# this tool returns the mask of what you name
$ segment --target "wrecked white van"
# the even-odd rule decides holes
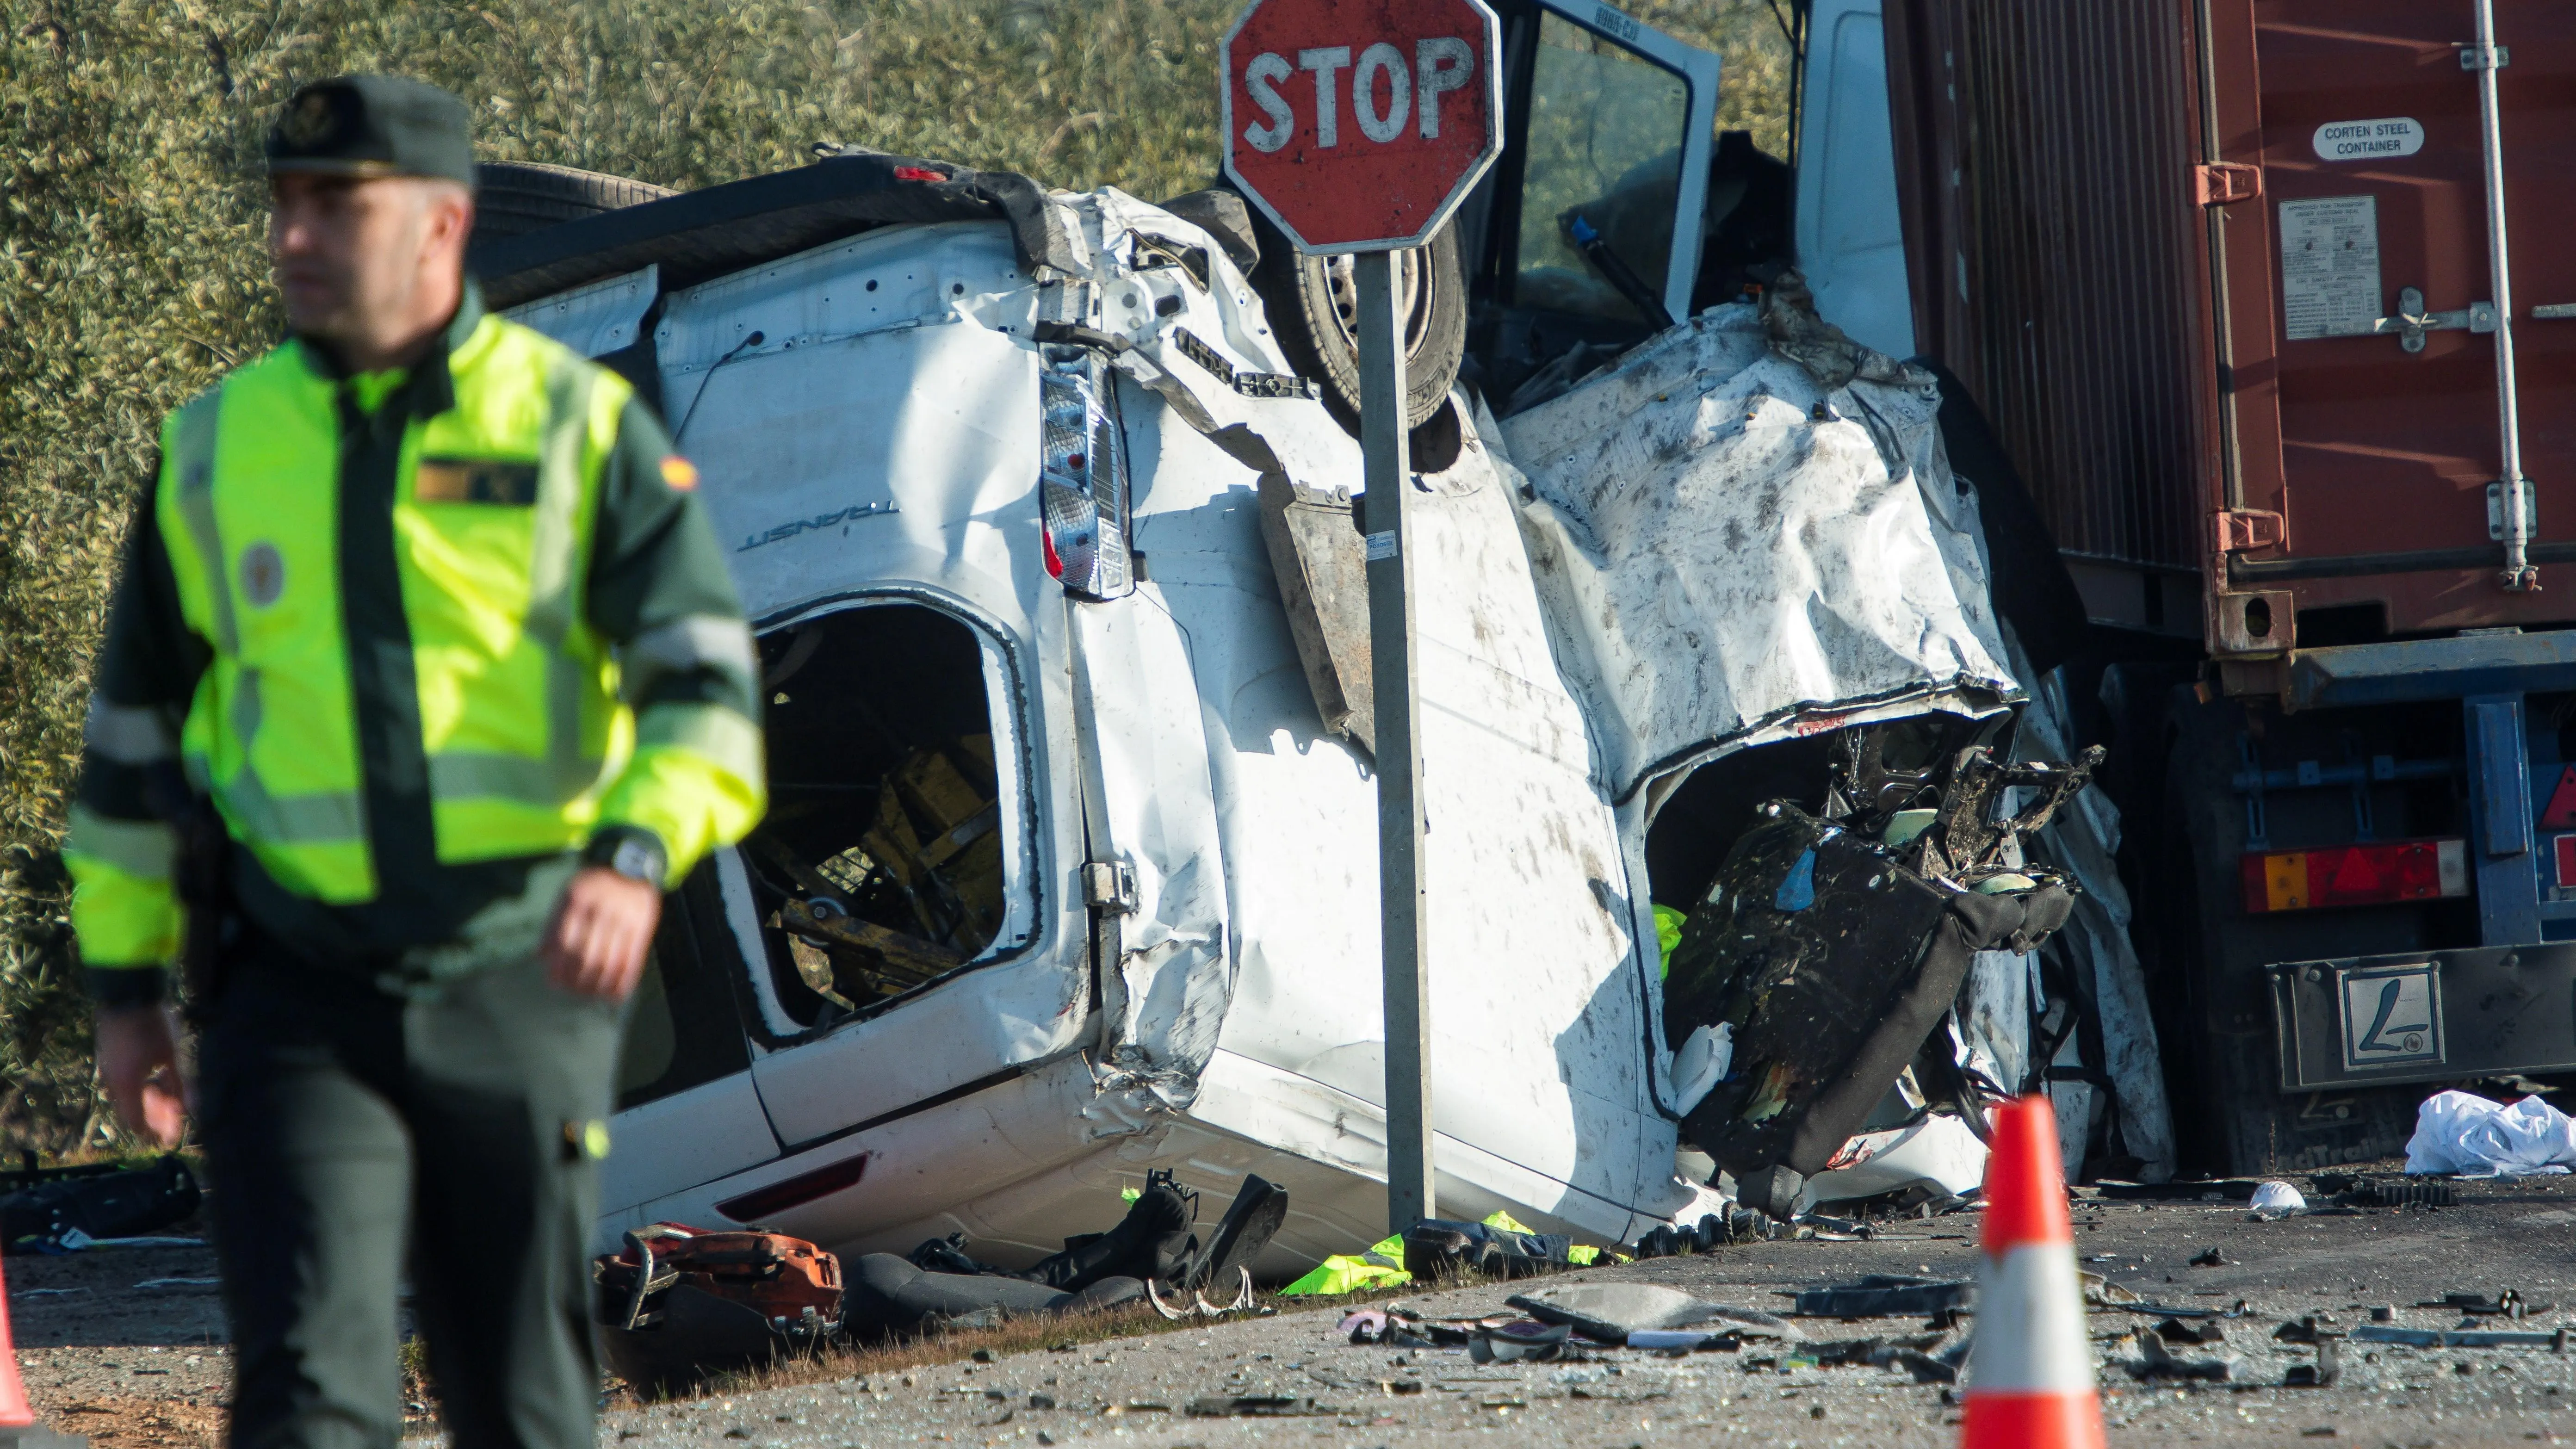
[[[1258,1270],[1282,1275],[1384,1231],[1375,787],[1369,770],[1362,541],[1349,520],[1361,465],[1327,356],[1335,273],[1310,263],[1300,292],[1255,286],[1257,238],[1206,193],[1162,207],[907,158],[851,154],[526,233],[477,253],[497,302],[645,383],[691,456],[762,645],[772,815],[675,894],[629,1032],[599,1237],[655,1220],[763,1224],[845,1251],[897,1251],[961,1230],[983,1258],[1020,1263],[1117,1220],[1120,1188],[1161,1167],[1223,1201],[1246,1172],[1286,1185],[1291,1211]],[[1680,1100],[1663,1025],[1651,840],[1658,811],[1701,763],[1737,750],[1931,712],[1985,717],[2021,695],[1988,602],[1976,500],[1943,464],[1928,383],[1821,330],[1734,304],[1703,311],[1577,388],[1574,375],[1654,329],[1610,294],[1590,313],[1503,309],[1520,363],[1455,388],[1437,366],[1415,430],[1436,1170],[1440,1211],[1612,1243],[1713,1207],[1715,1191],[1675,1175]],[[1703,273],[1700,196],[1676,208],[1673,178],[1707,175],[1714,68],[1648,31],[1619,40],[1536,4],[1521,31],[1571,76],[1624,66],[1672,79],[1670,115],[1643,113],[1628,156],[1586,160],[1613,201],[1659,187],[1667,228],[1613,227],[1685,312]],[[1448,236],[1413,266],[1414,346],[1456,356],[1465,305]],[[1735,824],[1674,844],[1703,891]],[[1507,386],[1521,409],[1498,425],[1486,400]],[[1309,303],[1300,327],[1271,318],[1290,296]],[[1579,292],[1559,275],[1524,296]]]

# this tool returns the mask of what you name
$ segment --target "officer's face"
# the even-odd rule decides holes
[[[290,172],[273,178],[270,241],[273,268],[293,328],[309,336],[353,342],[376,337],[411,320],[426,293],[449,297],[461,268],[464,241],[471,224],[471,200],[465,189],[452,183],[409,177],[362,178]]]

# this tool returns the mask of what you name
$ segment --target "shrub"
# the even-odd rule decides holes
[[[1203,186],[1215,171],[1213,53],[1236,8],[1229,0],[497,0],[301,0],[0,0],[0,641],[0,1135],[51,1154],[112,1144],[89,1080],[86,1008],[70,976],[58,834],[76,768],[86,682],[126,521],[151,469],[160,416],[275,339],[279,325],[262,252],[261,129],[303,81],[357,69],[416,73],[468,98],[483,156],[562,163],[688,188],[800,164],[823,138],[1028,172],[1069,188],[1114,184],[1151,198]],[[1730,76],[1721,123],[1747,125],[1780,150],[1787,54],[1763,0],[1648,0],[1639,17],[1720,51]]]

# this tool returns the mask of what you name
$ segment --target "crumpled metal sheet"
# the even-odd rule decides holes
[[[1651,341],[1573,391],[1498,424],[1520,473],[1524,531],[1567,675],[1581,684],[1594,728],[1598,768],[1613,798],[1625,799],[1650,778],[1749,745],[1932,709],[1982,716],[2019,697],[1991,610],[1974,501],[1949,474],[1936,429],[1937,393],[1928,376],[1812,329],[1767,323],[1749,303],[1715,308]]]
[[[1166,602],[1187,653],[1165,673],[1197,682],[1211,767],[1234,975],[1218,1063],[1260,1064],[1190,1101],[1189,1117],[1302,1156],[1381,1176],[1384,1056],[1377,949],[1375,785],[1360,754],[1326,731],[1279,599],[1278,563],[1261,531],[1259,489],[1346,499],[1361,475],[1357,444],[1314,403],[1245,384],[1249,374],[1285,372],[1248,291],[1216,256],[1204,290],[1175,267],[1133,265],[1152,248],[1200,244],[1201,230],[1106,190],[1066,201],[1105,255],[1102,326],[1124,340],[1114,364],[1136,387],[1121,398],[1134,457],[1138,537]],[[1414,526],[1427,817],[1425,885],[1433,914],[1433,1064],[1444,1187],[1553,1229],[1623,1239],[1641,1196],[1667,1196],[1641,1164],[1669,1173],[1670,1143],[1649,1154],[1644,969],[1618,814],[1598,782],[1582,704],[1567,682],[1529,569],[1513,486],[1481,436],[1468,438],[1449,467],[1421,473]],[[1112,1078],[1090,1116],[1100,1133],[1151,1120],[1153,1106]],[[1175,1030],[1138,1018],[1138,1056],[1182,1064],[1196,1055]],[[1327,1089],[1340,1105],[1310,1116],[1288,1077]],[[1346,674],[1364,692],[1366,674],[1348,658]],[[1340,514],[1351,558],[1360,540]]]
[[[1207,746],[1187,648],[1158,586],[1148,583],[1116,603],[1079,605],[1072,610],[1078,697],[1090,720],[1084,743],[1099,832],[1092,848],[1133,870],[1136,906],[1122,917],[1121,953],[1113,979],[1103,980],[1104,1029],[1098,1076],[1103,1093],[1122,1100],[1094,1118],[1094,1135],[1124,1135],[1159,1112],[1187,1109],[1224,1023],[1233,983],[1227,953],[1227,900]]]

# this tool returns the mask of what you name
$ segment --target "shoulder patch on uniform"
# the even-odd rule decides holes
[[[659,462],[660,476],[667,486],[675,490],[684,492],[694,490],[699,480],[698,470],[685,458],[676,454],[665,454]]]

